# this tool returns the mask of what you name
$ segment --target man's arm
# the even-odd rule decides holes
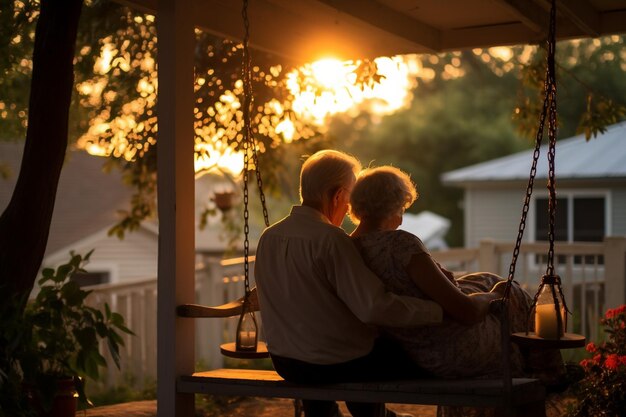
[[[358,318],[365,323],[379,325],[397,327],[407,327],[437,324],[441,323],[443,313],[441,307],[435,302],[412,297],[397,295],[386,291],[382,282],[365,264],[354,245],[347,236],[336,234],[330,244],[331,248],[328,261],[329,274],[333,276],[338,295]]]

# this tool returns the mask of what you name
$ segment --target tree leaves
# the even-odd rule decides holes
[[[587,141],[601,133],[605,132],[607,126],[617,123],[626,116],[626,107],[615,102],[614,100],[601,96],[595,99],[593,94],[589,93],[587,97],[587,105],[586,110],[582,115],[577,129],[577,133],[584,133]]]

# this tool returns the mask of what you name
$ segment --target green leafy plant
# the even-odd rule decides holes
[[[83,266],[90,258],[93,250],[83,256],[71,252],[69,262],[60,266],[56,269],[47,268],[42,271],[42,278],[38,281],[40,290],[35,299],[27,305],[23,318],[24,332],[19,360],[24,382],[40,397],[44,407],[50,404],[54,394],[55,384],[51,382],[58,379],[74,378],[80,401],[90,403],[85,393],[83,381],[87,378],[96,380],[100,377],[99,369],[108,365],[99,350],[100,341],[104,340],[117,367],[121,367],[119,349],[124,343],[120,333],[134,334],[125,325],[123,317],[110,309],[106,302],[103,309],[97,309],[86,304],[86,300],[91,291],[85,291],[71,278],[74,274],[85,272]]]
[[[621,415],[626,409],[626,304],[617,308],[608,310],[601,322],[604,326],[607,337],[606,341],[598,345],[592,342],[587,345],[586,350],[591,354],[590,358],[583,359],[580,363],[586,376],[573,387],[577,400],[569,412],[570,416],[614,416]]]

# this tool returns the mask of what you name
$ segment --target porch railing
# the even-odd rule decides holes
[[[564,294],[573,316],[568,323],[568,330],[586,335],[589,340],[598,340],[599,334],[598,321],[604,310],[626,303],[626,237],[610,237],[599,243],[583,243],[557,244],[555,266],[563,281]],[[129,327],[135,332],[135,336],[123,335],[126,345],[121,350],[122,372],[118,371],[108,357],[109,365],[104,385],[111,386],[130,382],[140,387],[147,382],[156,378],[156,293],[157,289],[156,278],[129,283],[100,285],[91,287],[93,291],[88,300],[93,306],[108,302],[112,309],[124,315]],[[196,267],[196,300],[198,304],[219,305],[243,295],[243,258],[221,260],[209,258],[198,259]],[[478,248],[466,249],[450,249],[433,253],[434,258],[450,269],[463,272],[490,271],[507,277],[514,244],[487,240],[483,240]],[[203,368],[223,366],[223,358],[219,352],[219,343],[233,340],[237,318],[219,320],[196,320],[196,358]],[[521,248],[516,270],[515,279],[533,295],[545,269],[545,255],[547,251],[547,243],[524,243]],[[251,284],[254,285],[253,267],[251,269]]]

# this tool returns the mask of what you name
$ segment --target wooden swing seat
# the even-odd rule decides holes
[[[501,415],[518,416],[545,416],[545,389],[538,379],[524,378],[513,378],[510,395],[506,391],[502,379],[470,379],[448,380],[422,379],[394,381],[381,381],[310,385],[295,384],[286,381],[274,371],[239,369],[216,369],[182,376],[177,379],[177,391],[183,393],[198,393],[218,395],[321,400],[348,401],[453,406],[496,407],[502,410]],[[193,304],[178,305],[177,314],[182,317],[197,318],[221,318],[241,315],[242,298],[220,306],[211,307]],[[253,309],[259,311],[255,287],[250,294],[250,302]],[[300,411],[296,406],[296,417]]]

